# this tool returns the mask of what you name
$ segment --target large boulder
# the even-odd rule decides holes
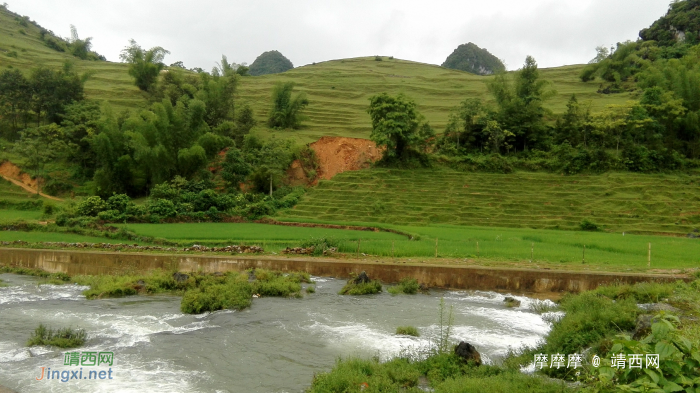
[[[463,360],[463,361],[468,363],[471,362],[478,366],[481,365],[481,358],[479,353],[474,346],[466,342],[462,341],[455,347],[455,354]]]
[[[351,280],[352,283],[357,285],[360,284],[369,283],[371,280],[368,276],[365,271],[362,271],[358,276]]]
[[[188,280],[189,276],[186,274],[178,272],[174,272],[176,273],[173,273],[172,277],[175,282],[180,283],[184,282]]]

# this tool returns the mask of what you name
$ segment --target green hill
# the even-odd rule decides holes
[[[700,190],[694,177],[687,175],[643,175],[627,173],[611,173],[587,176],[566,176],[542,173],[489,174],[485,173],[465,173],[444,169],[420,170],[373,169],[364,171],[342,173],[310,190],[298,206],[281,213],[280,217],[301,220],[368,222],[408,225],[437,223],[474,226],[561,229],[579,229],[582,220],[588,220],[610,231],[652,234],[659,233],[685,235],[700,227]]]
[[[60,52],[48,47],[41,38],[40,33],[41,29],[33,23],[28,23],[24,26],[18,22],[13,14],[0,7],[0,71],[9,67],[14,67],[24,71],[39,66],[58,68],[67,60],[74,62],[78,73],[88,72],[92,75],[86,84],[85,91],[88,98],[107,101],[118,111],[125,109],[146,107],[145,97],[134,85],[132,79],[127,73],[127,64],[102,61],[95,61],[81,60],[65,52]]]
[[[296,83],[295,91],[305,91],[310,103],[306,110],[308,118],[301,130],[278,132],[285,135],[294,136],[305,142],[313,141],[325,135],[367,138],[371,131],[370,119],[366,111],[370,96],[382,92],[393,94],[402,92],[413,98],[417,102],[419,110],[438,132],[442,131],[448,120],[449,111],[466,98],[475,97],[490,101],[492,97],[487,91],[485,82],[493,77],[478,76],[466,72],[451,70],[438,66],[384,57],[382,61],[376,61],[374,56],[330,61],[296,68],[281,74],[243,78],[239,86],[239,98],[251,104],[259,121],[264,123],[270,104],[270,95],[274,84],[279,81]],[[593,112],[598,111],[610,104],[620,104],[635,97],[630,93],[604,95],[597,93],[598,84],[581,82],[578,76],[585,65],[574,65],[541,70],[542,77],[552,82],[552,86],[558,94],[544,104],[556,114],[562,114],[566,109],[566,104],[572,94],[576,94],[580,102],[590,101]]]
[[[272,88],[277,81],[295,82],[297,91],[305,91],[310,102],[306,112],[308,118],[301,130],[280,132],[306,143],[326,135],[368,138],[370,132],[370,121],[366,112],[369,97],[380,92],[396,93],[403,92],[415,99],[421,112],[440,133],[444,127],[450,110],[467,97],[477,97],[487,100],[491,99],[484,82],[490,78],[447,69],[438,66],[384,57],[380,62],[371,57],[329,61],[300,67],[278,74],[241,78],[238,87],[239,104],[242,100],[251,104],[259,124],[266,124]],[[125,64],[102,61],[85,61],[47,47],[40,37],[40,29],[32,23],[22,27],[9,12],[0,7],[0,70],[11,67],[27,70],[40,65],[57,68],[66,60],[74,61],[78,72],[88,72],[92,75],[86,85],[86,98],[108,101],[117,113],[124,109],[142,108],[148,106],[146,96],[135,87]],[[584,65],[573,65],[542,70],[542,76],[551,81],[558,94],[545,105],[557,114],[563,113],[570,95],[575,93],[581,102],[591,101],[593,111],[602,109],[605,105],[624,102],[634,97],[629,93],[605,95],[597,93],[598,84],[581,82],[578,77]],[[267,134],[274,131],[262,130]]]

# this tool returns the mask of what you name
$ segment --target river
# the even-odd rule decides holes
[[[514,296],[522,302],[519,308],[507,308],[503,302],[504,295],[492,292],[433,291],[428,295],[391,295],[385,292],[377,295],[355,297],[336,294],[344,284],[343,280],[315,277],[316,292],[301,299],[255,298],[251,308],[241,311],[223,311],[198,315],[186,315],[179,311],[180,297],[171,295],[139,296],[115,299],[87,300],[80,293],[87,288],[74,285],[38,285],[39,279],[3,273],[0,278],[7,286],[0,288],[0,384],[21,392],[237,392],[263,393],[302,392],[310,385],[314,374],[330,370],[338,358],[352,356],[389,358],[396,355],[426,348],[437,333],[440,298],[444,297],[446,305],[454,308],[453,341],[465,340],[475,345],[486,362],[498,361],[510,348],[536,344],[551,328],[541,315],[531,312],[528,307],[533,300],[526,297]],[[81,367],[64,365],[64,352],[113,352],[113,365],[82,366],[84,375],[93,370],[111,370],[111,379],[71,379],[66,382],[41,376],[41,367],[77,371]],[[25,347],[26,342],[34,328],[41,323],[54,327],[84,328],[89,334],[84,347],[73,350],[59,350],[47,347]],[[416,326],[422,334],[420,338],[395,335],[396,326]]]

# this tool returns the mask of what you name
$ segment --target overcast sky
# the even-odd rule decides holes
[[[111,61],[118,61],[121,50],[132,37],[143,47],[161,46],[172,52],[164,59],[167,64],[182,60],[187,68],[200,67],[208,70],[225,54],[230,61],[250,64],[261,52],[277,49],[297,66],[334,59],[378,55],[440,65],[459,44],[472,42],[504,60],[509,70],[520,68],[527,54],[534,56],[541,68],[585,63],[595,56],[595,46],[637,39],[639,30],[648,26],[667,11],[670,0],[460,0],[456,1],[372,0],[198,0],[7,0],[10,11],[28,16],[44,27],[64,37],[70,36],[70,24],[75,24],[81,38],[92,37],[93,49]]]

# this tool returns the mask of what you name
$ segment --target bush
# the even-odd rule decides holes
[[[416,327],[410,326],[399,326],[401,327],[397,327],[396,332],[397,335],[406,335],[410,336],[419,337],[420,336],[419,332]]]
[[[101,212],[108,209],[108,205],[103,199],[98,196],[91,196],[80,202],[77,207],[77,211],[78,215],[82,216],[95,217]]]
[[[82,329],[74,330],[70,328],[66,328],[55,330],[48,328],[41,323],[36,329],[28,341],[27,346],[49,345],[61,348],[73,348],[81,346],[85,343],[87,336],[86,332]]]
[[[253,292],[261,296],[282,297],[290,297],[288,296],[300,297],[301,286],[293,277],[283,276],[280,274],[265,280],[259,279],[253,283]]]
[[[184,313],[195,314],[226,309],[233,309],[240,310],[248,307],[252,304],[253,285],[249,283],[246,274],[229,275],[223,284],[213,280],[206,284],[194,289],[186,291],[181,302],[181,311]]]
[[[597,231],[600,229],[598,225],[598,224],[595,223],[587,219],[583,219],[580,223],[579,226],[581,230],[586,231]]]
[[[114,210],[120,213],[126,213],[130,205],[133,204],[130,197],[125,194],[117,194],[115,193],[107,199],[107,208],[110,210]]]
[[[171,200],[165,199],[150,199],[147,205],[148,213],[155,216],[168,218],[169,217],[174,217],[178,214],[174,204]]]
[[[416,294],[420,289],[420,285],[416,279],[408,278],[402,278],[398,285],[388,288],[388,292],[393,295],[402,294],[400,293],[409,294]]]
[[[376,294],[382,291],[382,286],[379,280],[373,280],[369,282],[356,284],[351,282],[347,283],[341,290],[338,294],[345,295],[361,295]]]

